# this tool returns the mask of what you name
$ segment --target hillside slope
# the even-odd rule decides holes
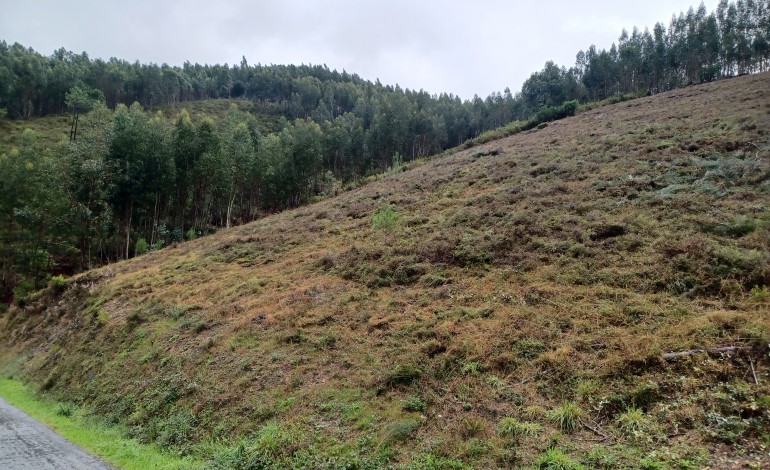
[[[89,406],[109,419],[129,425],[135,435],[181,452],[194,452],[223,468],[299,467],[312,468],[380,468],[389,464],[417,468],[506,467],[562,461],[599,468],[744,468],[739,465],[770,465],[767,448],[770,438],[770,294],[759,286],[770,284],[770,74],[761,74],[717,82],[601,108],[490,144],[411,167],[341,196],[80,275],[65,286],[52,286],[27,307],[10,309],[0,320],[4,370],[23,375],[66,400]],[[664,352],[711,350],[665,358]]]

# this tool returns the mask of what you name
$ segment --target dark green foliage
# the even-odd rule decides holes
[[[570,100],[572,101],[567,101],[558,106],[553,106],[547,105],[539,109],[535,115],[523,125],[522,130],[528,130],[536,127],[540,129],[547,127],[545,123],[571,116],[575,114],[579,104],[577,100]]]
[[[542,71],[533,73],[527,81],[522,85],[522,98],[527,108],[532,112],[537,112],[539,121],[544,122],[556,119],[548,119],[550,111],[541,114],[544,110],[554,110],[562,107],[562,103],[579,98],[582,93],[577,77],[573,70],[568,70],[563,67],[559,67],[549,60]]]
[[[500,436],[516,441],[524,437],[534,437],[538,435],[542,429],[541,426],[536,423],[523,422],[513,417],[507,417],[502,419],[498,425],[497,431]]]
[[[191,413],[187,411],[182,411],[168,417],[168,418],[157,425],[157,434],[156,441],[159,446],[167,448],[176,448],[184,452],[184,447],[191,442],[197,424],[195,416]]]
[[[437,273],[429,273],[424,275],[420,277],[420,282],[424,283],[426,286],[435,288],[447,284],[451,282],[451,280]]]
[[[217,453],[207,464],[210,469],[232,470],[257,470],[268,469],[273,466],[272,460],[257,449],[250,448],[246,448],[245,443],[232,448],[226,448]]]
[[[750,295],[751,299],[755,302],[763,302],[770,299],[770,291],[766,285],[760,286],[755,284],[750,291]]]
[[[372,219],[372,224],[373,228],[389,231],[393,230],[396,226],[399,220],[398,215],[391,206],[385,206],[376,212]]]
[[[87,86],[81,82],[76,84],[65,95],[65,104],[72,114],[72,122],[70,132],[70,141],[77,140],[77,133],[80,113],[89,111],[99,104],[104,102],[104,97],[101,91]]]
[[[463,464],[460,460],[450,459],[443,457],[436,456],[432,454],[426,454],[420,456],[412,462],[406,468],[410,470],[462,470],[470,467]]]
[[[15,286],[12,291],[13,300],[16,305],[20,307],[24,306],[28,303],[30,294],[34,292],[36,288],[36,283],[29,279],[24,279]]]
[[[542,341],[531,338],[525,338],[516,342],[513,346],[520,357],[527,359],[531,359],[535,358],[544,352],[545,352],[545,346]]]
[[[709,427],[708,432],[711,438],[718,442],[723,442],[728,444],[736,442],[743,434],[747,430],[748,426],[747,422],[738,416],[724,416],[717,413],[710,413],[707,417]]]
[[[560,449],[556,448],[551,448],[537,458],[535,462],[534,468],[544,470],[584,470],[587,468],[570,457]]]
[[[560,428],[564,433],[572,433],[580,426],[580,419],[584,416],[584,412],[576,403],[565,401],[561,406],[549,411],[548,418]]]
[[[68,285],[67,279],[62,275],[57,275],[51,277],[48,282],[49,287],[56,293],[59,293],[65,290]]]
[[[402,409],[406,411],[422,412],[426,411],[427,407],[426,403],[418,397],[412,396],[405,400],[402,404]]]
[[[145,238],[139,238],[136,243],[135,248],[135,255],[138,256],[144,254],[148,251],[148,246],[147,242]]]
[[[546,106],[540,109],[536,114],[534,119],[540,122],[548,122],[574,115],[577,109],[579,104],[577,100],[565,101],[561,106]]]
[[[747,235],[757,229],[758,225],[755,220],[747,219],[738,219],[728,223],[708,223],[703,225],[702,228],[703,232],[708,233],[713,233],[718,235],[739,238]]]
[[[412,365],[398,365],[387,375],[383,381],[383,385],[386,387],[393,387],[401,385],[410,384],[420,379],[423,373],[421,369]]]
[[[133,312],[127,316],[126,321],[127,328],[130,330],[134,329],[137,326],[146,321],[139,312]]]
[[[389,442],[402,442],[408,440],[420,426],[420,422],[416,420],[401,420],[389,424],[385,426],[384,433],[385,434],[384,439]]]
[[[74,407],[72,404],[68,403],[59,403],[57,407],[56,414],[60,416],[67,417],[71,417],[74,411]]]
[[[767,254],[759,250],[747,249],[731,244],[718,245],[702,239],[692,239],[687,241],[663,243],[661,247],[664,262],[671,265],[676,271],[676,277],[669,280],[665,288],[678,293],[697,293],[716,294],[728,296],[735,294],[728,284],[733,284],[748,291],[755,285],[767,284],[769,258]]]
[[[765,70],[768,59],[768,28],[749,26],[763,24],[768,15],[767,2],[730,2],[722,0],[715,11],[709,14],[702,3],[697,9],[692,7],[686,12],[672,17],[668,30],[659,22],[651,30],[634,28],[630,35],[625,29],[617,42],[608,50],[598,50],[594,46],[578,53],[575,70],[586,89],[589,98],[593,100],[602,99],[615,95],[640,92],[655,93],[691,84]]]

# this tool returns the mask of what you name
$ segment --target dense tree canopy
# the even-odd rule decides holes
[[[587,99],[600,99],[618,93],[645,91],[655,92],[742,74],[766,71],[770,63],[770,2],[759,0],[739,0],[732,2],[721,0],[716,11],[709,14],[703,4],[671,18],[668,29],[661,23],[656,24],[651,31],[634,28],[630,34],[624,29],[617,44],[606,50],[598,50],[593,46],[577,55],[575,75],[584,85]]]

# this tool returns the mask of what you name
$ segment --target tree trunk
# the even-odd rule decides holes
[[[132,219],[133,205],[133,201],[131,201],[129,205],[128,216],[126,227],[126,242],[125,259],[129,259],[130,241],[130,236]]]
[[[154,246],[155,235],[157,226],[158,214],[158,209],[159,193],[156,192],[155,204],[153,214],[153,218],[152,223],[150,228],[151,230],[151,234],[150,247]]]
[[[228,204],[226,219],[226,228],[230,228],[231,224],[231,220],[232,208],[235,200],[236,194],[235,192],[234,192]]]

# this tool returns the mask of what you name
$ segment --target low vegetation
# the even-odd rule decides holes
[[[126,438],[122,428],[105,424],[69,402],[55,402],[41,395],[34,390],[18,381],[2,377],[0,381],[0,395],[8,402],[45,424],[70,441],[80,446],[92,454],[123,470],[145,470],[149,468],[169,470],[180,469],[203,469],[203,462],[197,462],[190,458],[181,458],[160,450],[156,446],[142,444],[134,439]]]
[[[125,427],[132,438],[205,463],[206,468],[690,468],[768,467],[767,445],[770,440],[770,306],[766,289],[770,282],[770,113],[767,73],[696,86],[603,107],[389,174],[365,186],[328,199],[52,283],[0,316],[0,364],[50,396]]]

